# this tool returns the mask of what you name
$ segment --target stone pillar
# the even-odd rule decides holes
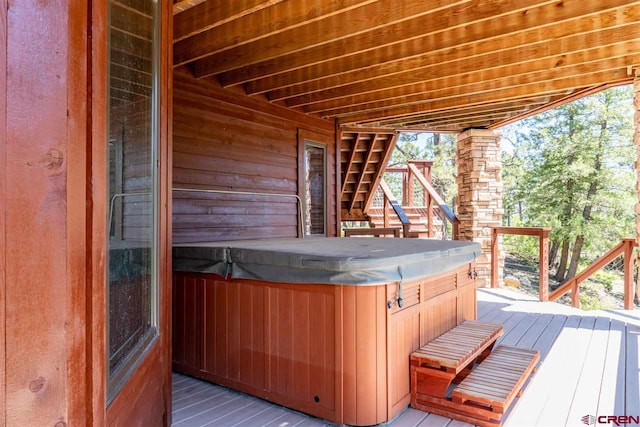
[[[482,254],[476,261],[476,267],[479,287],[489,287],[491,274],[491,226],[501,226],[503,213],[502,202],[502,191],[500,134],[490,130],[478,129],[470,129],[458,135],[457,160],[458,209],[457,216],[459,220],[460,239],[479,242],[482,246]],[[503,262],[504,254],[500,256],[498,277],[503,278]]]

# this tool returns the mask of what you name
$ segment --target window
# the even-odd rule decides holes
[[[304,227],[305,235],[327,235],[326,217],[326,145],[304,140],[304,191],[303,195],[304,217]]]
[[[158,336],[158,201],[159,89],[158,85],[159,69],[159,6],[157,0],[114,0],[109,2],[108,118],[108,206],[107,281],[107,400],[111,401],[142,358],[146,350]]]

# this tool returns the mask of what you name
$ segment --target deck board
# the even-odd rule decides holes
[[[504,416],[505,426],[582,425],[580,418],[585,415],[634,415],[640,413],[640,369],[638,360],[640,344],[640,310],[585,312],[554,303],[541,303],[533,298],[508,289],[479,289],[478,294],[478,320],[503,324],[504,332],[496,344],[511,345],[540,350],[541,360],[538,371],[531,376],[522,395]],[[218,426],[263,427],[268,426],[307,427],[331,425],[325,421],[240,393],[179,374],[173,374],[173,426]],[[388,424],[393,427],[470,427],[470,424],[408,408]]]

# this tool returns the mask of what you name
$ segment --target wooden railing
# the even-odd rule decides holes
[[[491,285],[493,289],[499,287],[498,278],[499,247],[498,242],[498,235],[503,234],[534,236],[539,237],[539,300],[544,302],[549,300],[548,272],[549,260],[549,233],[552,229],[548,227],[491,227]]]
[[[403,237],[408,237],[411,223],[401,206],[392,193],[385,181],[382,178],[379,185],[383,193],[383,209],[384,215],[383,219],[385,228],[388,228],[390,222],[388,206],[391,206],[394,212],[402,225],[403,233]]]
[[[425,197],[427,203],[429,215],[428,219],[429,235],[432,236],[433,219],[432,215],[433,209],[432,203],[435,202],[441,214],[441,219],[449,221],[452,227],[453,239],[458,240],[459,238],[459,221],[455,215],[424,175],[419,170],[414,163],[408,163],[408,168],[411,173],[423,188],[427,197]]]
[[[579,298],[580,294],[580,284],[618,257],[623,253],[624,261],[624,308],[628,310],[633,308],[634,283],[633,276],[634,262],[633,251],[637,244],[634,238],[624,238],[620,243],[600,257],[584,270],[563,284],[549,295],[549,300],[554,301],[570,291],[571,292],[572,306],[579,308],[580,304]]]

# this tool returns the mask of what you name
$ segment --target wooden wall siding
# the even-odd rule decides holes
[[[174,187],[179,187],[267,193],[280,193],[294,195],[298,193],[298,129],[306,129],[324,134],[329,142],[327,147],[328,235],[335,235],[336,225],[335,191],[336,187],[334,130],[333,123],[310,117],[234,92],[221,89],[215,82],[195,80],[184,72],[175,72],[173,131]],[[296,199],[284,197],[174,192],[174,242],[211,241],[262,238],[296,237],[298,228]]]
[[[391,131],[382,129],[343,129],[340,134],[341,206],[341,217],[342,221],[355,220],[366,220],[366,213],[373,200],[374,195],[392,152],[396,142],[397,134]]]

